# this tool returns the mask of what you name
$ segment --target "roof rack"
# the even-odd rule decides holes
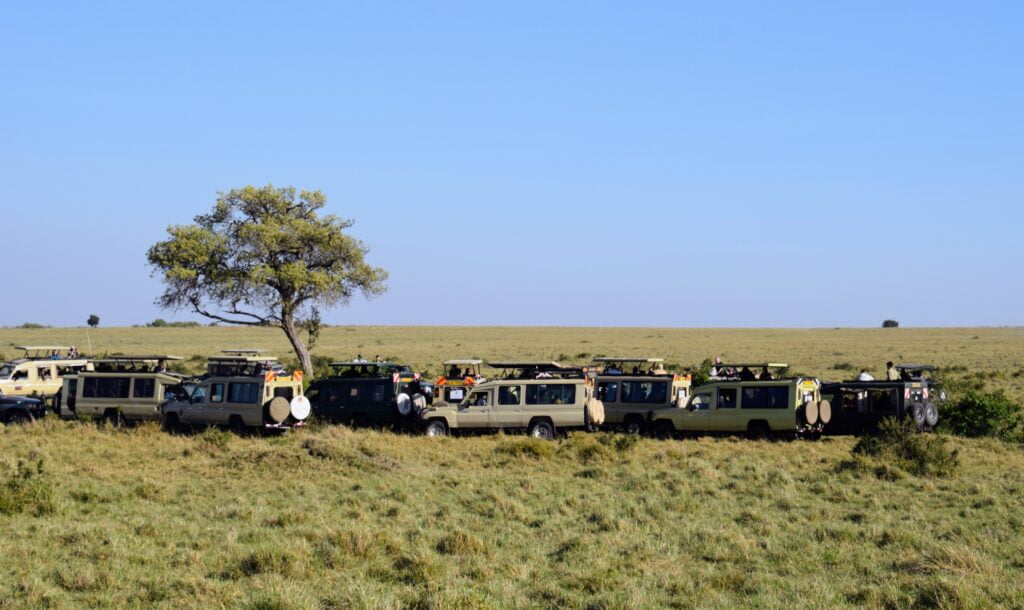
[[[938,369],[934,365],[916,364],[899,364],[894,367],[899,370],[910,370],[933,371]]]
[[[19,346],[14,346],[15,349],[27,351],[57,350],[69,350],[71,346],[49,345],[42,345],[38,346],[34,345],[23,346],[17,345]]]
[[[745,367],[750,368],[754,367],[769,368],[787,368],[789,365],[785,363],[773,363],[770,362],[766,363],[724,363],[713,365],[719,368],[727,367],[736,368]]]
[[[221,351],[222,354],[229,355],[257,355],[265,353],[268,350],[253,348],[240,348],[238,349],[226,349]]]
[[[664,358],[645,357],[626,357],[622,358],[610,357],[595,357],[592,361],[596,363],[659,363],[664,362]]]
[[[441,363],[446,366],[455,365],[480,365],[484,363],[484,361],[480,359],[469,359],[456,359],[446,360]]]
[[[391,362],[355,361],[336,361],[329,364],[330,367],[336,368],[353,366],[376,367],[393,367],[404,368],[407,366],[399,363]]]
[[[494,368],[538,368],[559,369],[566,368],[557,362],[551,361],[487,361],[487,366]]]
[[[140,355],[136,356],[122,355],[113,355],[92,361],[97,363],[116,362],[146,362],[169,361],[181,361],[182,357],[171,355]]]

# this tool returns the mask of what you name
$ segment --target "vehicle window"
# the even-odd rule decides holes
[[[598,399],[607,402],[616,402],[618,397],[618,381],[612,382],[600,382],[598,385]]]
[[[210,402],[220,403],[224,401],[224,383],[212,383],[210,386]]]
[[[622,402],[633,403],[664,403],[667,399],[668,385],[668,381],[622,381]]]
[[[486,392],[476,392],[471,394],[469,400],[469,404],[473,406],[488,406],[488,396]]]
[[[29,373],[25,370],[18,370],[13,373],[12,379],[16,380],[27,379]]]
[[[191,401],[194,403],[206,403],[206,388],[203,386],[196,386],[193,390],[191,396]]]
[[[228,402],[235,403],[254,404],[258,402],[260,397],[260,387],[258,383],[230,383],[228,386]]]
[[[716,408],[719,409],[728,409],[735,408],[737,396],[737,388],[718,388],[718,398]]]
[[[499,388],[498,399],[498,405],[520,405],[520,386],[502,386]]]
[[[575,404],[576,384],[566,383],[560,384],[544,384],[530,385],[526,386],[526,405],[550,405],[571,404]]]
[[[742,387],[742,397],[741,408],[746,409],[784,409],[789,407],[789,388],[786,386],[770,386],[766,387]]]
[[[153,398],[155,394],[155,380],[147,378],[135,378],[132,393],[133,398]]]
[[[896,411],[898,402],[896,391],[882,390],[876,391],[869,391],[869,401],[871,411],[877,413],[890,413]]]
[[[188,398],[188,395],[184,388],[180,385],[176,385],[174,386],[164,386],[163,398],[167,401],[174,400],[184,400]]]
[[[83,397],[92,398],[125,398],[129,397],[130,378],[126,377],[114,377],[102,378],[92,377],[84,380],[83,389]]]
[[[41,367],[37,367],[37,376],[40,381],[46,381],[50,380],[51,376],[51,370],[50,366],[43,366]]]
[[[709,410],[711,402],[711,394],[698,394],[693,396],[690,406],[693,410],[698,411]]]
[[[464,388],[458,387],[453,388],[446,388],[445,391],[446,396],[445,397],[446,402],[458,402],[462,400],[465,396],[465,392]]]
[[[0,369],[0,379],[5,379],[10,378],[13,372],[14,368],[11,364],[4,364]]]
[[[293,397],[293,388],[290,386],[275,387],[272,394],[276,397],[280,396],[290,401]]]

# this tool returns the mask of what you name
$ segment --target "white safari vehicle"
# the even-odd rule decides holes
[[[595,378],[597,398],[605,405],[605,426],[620,428],[629,434],[639,434],[646,431],[655,414],[662,410],[674,408],[680,400],[685,402],[689,395],[692,376],[675,374],[665,370],[662,358],[596,357],[590,367],[590,373]]]
[[[62,419],[73,419],[79,417],[99,418],[118,424],[128,421],[157,420],[160,416],[160,404],[180,391],[182,376],[166,371],[166,362],[182,359],[169,355],[148,355],[144,356],[116,356],[93,361],[91,370],[83,370],[63,378],[63,385],[54,400],[55,409]]]
[[[286,373],[275,357],[263,356],[260,350],[226,350],[222,355],[208,359],[207,373],[191,384],[194,388],[191,393],[182,395],[164,404],[162,408],[165,424],[172,429],[182,425],[223,425],[239,429],[247,427],[282,429],[303,426],[311,411],[310,401],[303,395],[302,371]]]
[[[89,368],[89,360],[76,354],[73,347],[65,346],[28,346],[14,346],[24,352],[22,357],[3,364],[0,368],[0,396],[29,396],[34,395],[42,397],[54,396],[62,387],[62,378],[66,375],[70,375]]]

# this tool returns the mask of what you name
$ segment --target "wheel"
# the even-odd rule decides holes
[[[228,422],[228,428],[237,435],[242,436],[247,430],[242,418],[240,415],[230,415]]]
[[[115,428],[125,427],[126,421],[122,413],[119,410],[111,409],[104,412],[103,421],[105,424]]]
[[[633,435],[642,435],[644,432],[646,427],[645,423],[641,418],[633,417],[626,420],[623,425],[623,430],[626,434]]]
[[[444,421],[440,420],[431,420],[425,429],[425,435],[429,437],[442,437],[448,435],[448,428]]]
[[[918,429],[922,429],[926,423],[926,418],[925,407],[920,403],[915,403],[911,409],[911,416]]]
[[[544,440],[553,440],[555,431],[551,423],[541,420],[532,423],[529,428],[528,431],[529,436]]]
[[[169,433],[174,434],[181,432],[182,428],[178,415],[175,413],[166,414],[163,420],[163,426],[165,431]]]
[[[33,421],[32,415],[24,411],[13,411],[8,418],[6,423],[10,425],[21,424],[26,424]]]
[[[62,392],[62,388],[54,395],[53,399],[52,408],[55,414],[60,416],[61,412]]]
[[[753,439],[767,439],[770,435],[771,430],[768,424],[762,421],[758,421],[752,422],[748,425],[748,436]]]
[[[675,433],[675,428],[671,421],[665,420],[660,420],[656,422],[654,427],[657,438],[662,439],[670,439],[674,437]]]
[[[925,405],[925,420],[928,427],[933,429],[938,424],[939,416],[937,408],[933,403],[930,402]]]

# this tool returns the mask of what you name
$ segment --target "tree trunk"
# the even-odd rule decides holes
[[[291,344],[303,370],[307,378],[312,378],[314,373],[310,351],[300,336],[300,330],[296,327],[293,315],[285,310],[282,314],[282,327]]]

